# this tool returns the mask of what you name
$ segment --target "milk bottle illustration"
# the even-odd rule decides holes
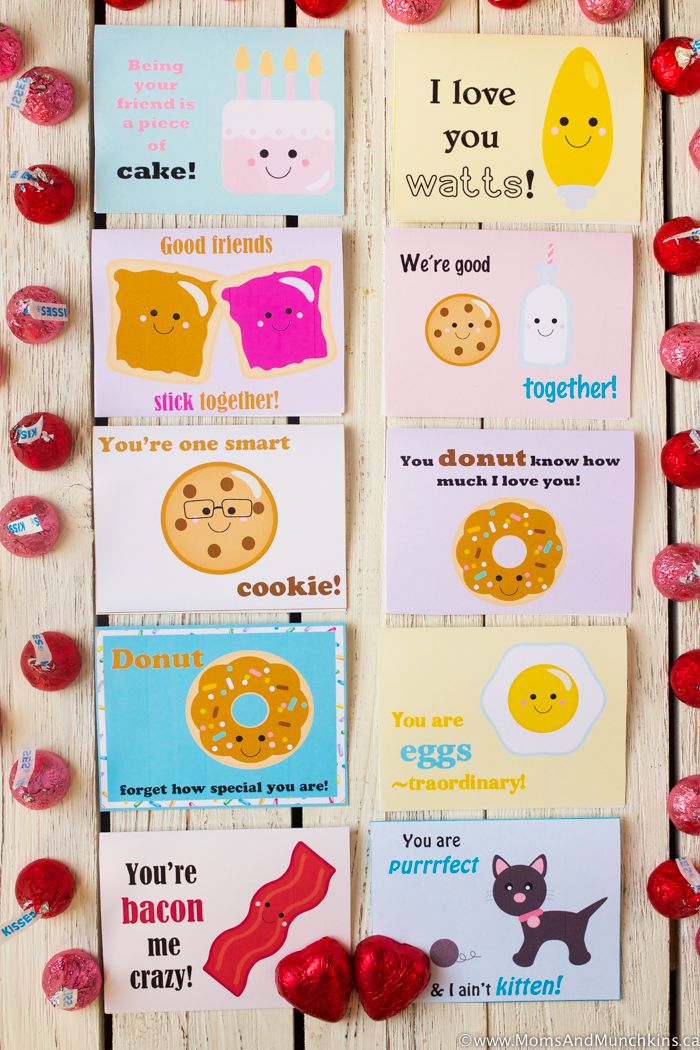
[[[567,295],[556,283],[557,268],[554,262],[554,245],[550,243],[547,248],[545,263],[537,267],[540,277],[539,281],[524,298],[521,309],[520,356],[523,364],[553,367],[565,364],[569,358],[571,341],[571,306]]]

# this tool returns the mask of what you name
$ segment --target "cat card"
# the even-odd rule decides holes
[[[644,72],[643,40],[614,37],[517,36],[428,33],[397,33],[394,38],[394,113],[392,199],[393,219],[402,222],[477,222],[639,223],[641,211],[641,172]]]
[[[478,1002],[560,1002],[582,1000],[616,1000],[620,998],[620,824],[618,818],[478,820],[373,822],[370,829],[373,931],[423,949],[431,958],[431,979],[418,1001],[431,1004]]]
[[[276,991],[274,971],[279,960],[321,937],[330,936],[350,947],[350,916],[349,831],[345,828],[302,829],[279,828],[250,830],[101,833],[99,855],[105,1013],[142,1013],[277,1007],[289,1006]]]
[[[631,432],[455,430],[445,429],[389,429],[387,436],[386,576],[385,599],[388,613],[513,615],[525,608],[528,616],[554,614],[627,614],[631,604],[631,554],[634,484],[634,438]]]
[[[101,809],[106,810],[347,804],[345,745],[345,642],[343,625],[286,625],[246,626],[99,628],[96,633],[96,687]]]
[[[344,210],[344,35],[342,30],[161,26],[97,26],[95,30],[95,161],[96,211],[171,214],[299,215],[342,215]]]
[[[340,229],[253,229],[93,230],[92,268],[95,359],[95,411],[97,416],[221,416],[340,415],[344,406],[343,262]]]
[[[96,549],[96,604],[99,612],[345,609],[345,528],[344,435],[342,425],[246,426],[187,426],[159,427],[95,427],[94,432],[94,506]]]
[[[629,418],[630,406],[630,366],[633,264],[631,234],[395,228],[387,230],[385,246],[386,298],[384,330],[386,415],[397,416],[556,418]]]
[[[387,810],[427,810],[598,807],[624,805],[627,683],[626,631],[623,627],[384,628],[379,634],[378,701],[382,809]]]

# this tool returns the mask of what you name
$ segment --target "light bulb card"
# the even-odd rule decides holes
[[[392,628],[379,631],[378,706],[381,790],[383,810],[529,809],[624,806],[627,681],[626,628],[606,627],[508,627]]]
[[[620,819],[612,818],[514,819],[373,822],[370,826],[372,921],[373,931],[420,948],[431,957],[431,980],[418,1002],[433,1005],[476,1002],[521,1003],[619,1000],[620,994]]]
[[[344,434],[342,424],[300,425],[120,427],[94,427],[93,461],[96,550],[96,603],[99,612],[132,611],[265,611],[338,610],[346,608]]]
[[[458,417],[524,419],[629,419],[633,284],[633,241],[630,233],[564,233],[560,232],[393,228],[386,231],[385,256],[386,292],[384,318],[385,412],[389,416]]]
[[[387,497],[385,547],[385,600],[388,613],[508,615],[599,614],[622,616],[630,612],[634,482],[634,434],[622,431],[586,431],[389,428],[387,435]]]
[[[111,213],[278,215],[342,215],[344,210],[344,35],[343,30],[133,25],[96,27],[94,55],[95,211]]]
[[[551,222],[639,224],[641,211],[641,178],[644,69],[643,40],[614,37],[564,37],[425,33],[397,33],[394,37],[394,117],[392,199],[393,219],[403,222]]]
[[[345,638],[342,624],[276,624],[179,627],[97,628],[95,662],[101,809],[106,810],[278,807],[296,805],[343,805],[347,803],[345,700]]]
[[[228,229],[94,230],[92,246],[93,317],[95,352],[95,413],[99,416],[213,417],[221,418],[340,415],[343,411],[344,347],[343,269],[340,229]]]

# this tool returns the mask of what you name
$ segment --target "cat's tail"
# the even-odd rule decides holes
[[[581,910],[578,914],[578,916],[587,922],[594,913],[609,899],[605,897]]]

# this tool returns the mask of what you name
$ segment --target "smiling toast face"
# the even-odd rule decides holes
[[[115,298],[119,316],[115,337],[117,362],[131,369],[153,374],[153,378],[182,376],[200,380],[205,367],[205,350],[210,334],[210,324],[216,304],[212,291],[214,281],[177,271],[120,268],[113,273],[116,290]]]

